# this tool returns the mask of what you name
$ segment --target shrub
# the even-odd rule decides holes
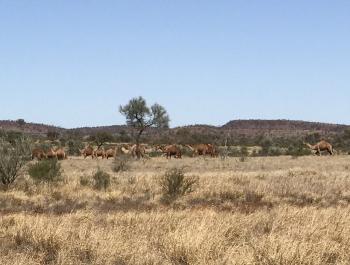
[[[67,146],[68,144],[68,152],[67,150],[68,155],[72,156],[76,155],[80,155],[80,150],[84,148],[84,144],[81,141],[77,140],[69,140]]]
[[[86,176],[81,176],[80,179],[80,185],[83,186],[89,186],[91,184],[91,180],[90,177]]]
[[[248,148],[245,146],[244,146],[240,148],[240,156],[239,161],[241,162],[245,162],[249,154]]]
[[[263,148],[257,153],[261,156],[279,156],[283,154],[283,149],[275,146],[267,146],[265,145],[261,147]]]
[[[286,155],[290,155],[295,158],[301,156],[310,155],[311,153],[312,152],[308,149],[306,149],[301,146],[289,146],[288,151],[287,149]]]
[[[183,169],[175,168],[168,170],[160,179],[159,183],[161,187],[163,195],[163,198],[170,198],[174,199],[178,197],[186,194],[192,192],[195,184],[198,183],[198,179],[194,177],[189,177],[185,176],[184,171]]]
[[[61,166],[57,159],[52,159],[54,160],[47,160],[39,161],[29,167],[28,172],[28,173],[32,179],[33,178],[37,183],[49,183],[59,181],[61,180]]]
[[[125,171],[129,170],[130,166],[130,155],[123,154],[121,155],[117,155],[114,160],[112,168],[114,172],[118,172]]]
[[[19,175],[20,171],[23,167],[31,158],[31,151],[29,140],[23,137],[20,137],[16,139],[11,139],[11,141],[7,141],[3,138],[0,138],[0,181],[3,186],[7,188],[16,180]]]
[[[240,148],[233,146],[232,147],[228,147],[228,156],[233,157],[239,157],[241,155]]]
[[[247,157],[245,156],[240,156],[239,159],[240,162],[246,162],[247,161]]]
[[[159,157],[163,154],[162,153],[157,151],[153,151],[149,153],[148,154],[149,159],[150,158]]]
[[[249,153],[247,146],[242,146],[240,149],[240,155],[246,157],[250,154]]]
[[[247,190],[244,192],[244,196],[245,202],[252,203],[260,203],[262,200],[264,196],[263,194],[258,193],[254,191],[251,191]]]
[[[189,148],[185,147],[181,147],[180,149],[182,156],[191,157],[193,156],[193,150],[192,152]]]
[[[105,172],[99,168],[98,168],[97,172],[93,175],[93,182],[94,180],[93,186],[95,189],[100,190],[104,189],[105,191],[110,185],[111,179],[110,175],[106,172]]]

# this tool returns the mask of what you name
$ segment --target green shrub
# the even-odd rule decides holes
[[[194,185],[198,183],[198,178],[185,176],[184,171],[183,169],[175,168],[168,170],[160,179],[159,183],[161,187],[162,190],[163,198],[172,199],[174,199],[180,196],[184,195],[193,191],[194,187]]]
[[[148,152],[148,157],[152,158],[159,157],[163,154],[164,153],[162,153],[158,151],[153,151],[149,153]]]
[[[80,179],[80,185],[83,186],[89,186],[91,183],[91,177],[85,176],[81,176]]]
[[[57,159],[53,159],[51,160],[47,160],[39,161],[34,164],[30,166],[29,165],[28,173],[33,180],[38,183],[49,183],[56,182],[62,180],[61,177],[61,166]]]
[[[227,154],[230,157],[239,157],[241,155],[241,151],[240,148],[233,146],[232,147],[228,147]]]
[[[110,175],[106,172],[105,172],[99,168],[98,168],[97,172],[93,175],[93,187],[98,190],[103,190],[101,189],[107,190],[107,189],[110,185],[111,179]]]
[[[192,157],[193,155],[193,151],[186,147],[181,147],[180,149],[182,156],[187,157]]]
[[[239,160],[240,162],[244,162],[246,161],[249,154],[248,148],[246,146],[242,146],[240,149],[240,156]]]
[[[287,149],[286,155],[289,155],[295,158],[301,156],[310,155],[311,153],[310,149],[307,149],[301,146],[289,146],[288,151]]]
[[[14,131],[7,131],[1,130],[0,133],[0,138],[4,140],[6,142],[10,143],[11,145],[15,145],[16,143],[17,142],[23,140],[28,140],[23,134],[22,132]]]
[[[75,156],[80,155],[80,150],[84,148],[84,144],[81,141],[77,140],[69,140],[67,146],[68,144],[68,150],[67,152],[69,156]]]
[[[0,184],[7,188],[16,180],[19,175],[20,171],[23,167],[31,158],[31,148],[29,140],[23,137],[15,138],[4,138],[0,137]]]
[[[247,157],[245,156],[240,156],[239,159],[240,162],[246,162],[247,161]]]
[[[260,151],[258,153],[259,156],[279,156],[283,154],[283,149],[279,147],[273,146],[268,146],[264,145]]]

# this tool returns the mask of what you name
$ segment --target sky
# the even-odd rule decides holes
[[[74,0],[49,1],[45,0],[0,0],[0,119],[15,119],[22,118],[27,121],[52,124],[68,128],[120,124],[124,124],[126,119],[118,112],[119,105],[125,105],[132,97],[143,96],[150,105],[157,102],[165,107],[170,115],[170,127],[193,124],[222,125],[232,119],[289,119],[350,124],[350,0],[285,0],[232,0],[228,1],[196,0],[124,0]]]

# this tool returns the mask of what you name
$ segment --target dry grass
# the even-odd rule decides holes
[[[331,157],[315,157],[311,156],[295,159],[288,157],[268,158],[249,158],[245,163],[235,159],[222,160],[218,159],[188,158],[168,161],[163,157],[130,164],[130,171],[114,173],[112,161],[74,158],[62,162],[64,181],[54,186],[36,185],[27,177],[20,179],[12,189],[0,192],[0,264],[160,264],[343,264],[350,264],[350,157],[343,156]],[[198,183],[192,193],[187,194],[168,204],[163,203],[159,177],[173,167],[185,168],[186,175],[198,177]],[[89,182],[98,167],[110,174],[112,183],[106,192],[93,189]],[[81,178],[87,181],[81,186]]]

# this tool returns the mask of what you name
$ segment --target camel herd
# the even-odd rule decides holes
[[[122,146],[110,148],[106,150],[103,148],[98,148],[94,150],[92,146],[88,146],[80,151],[84,158],[91,156],[92,158],[96,158],[100,157],[106,159],[115,157],[119,154],[128,154],[135,158],[138,157],[144,157],[148,154],[154,152],[159,152],[163,153],[165,157],[169,159],[173,157],[176,158],[182,158],[182,151],[181,151],[184,147],[189,149],[192,153],[192,156],[204,156],[208,155],[212,157],[218,156],[218,151],[216,147],[211,144],[207,144],[189,145],[181,146],[176,144],[166,145],[161,145],[151,146],[142,144],[138,146],[139,145],[134,144],[134,145],[123,144]]]
[[[84,149],[80,150],[80,153],[83,158],[91,157],[92,159],[96,159],[100,158],[105,159],[113,158],[120,154],[130,155],[132,157],[137,158],[141,158],[146,157],[153,152],[158,153],[162,153],[166,158],[171,159],[172,157],[177,158],[182,158],[182,149],[187,148],[192,152],[192,156],[209,156],[214,157],[218,156],[218,151],[216,147],[211,144],[207,144],[189,145],[183,146],[175,144],[167,145],[158,145],[152,146],[144,144],[137,145],[135,144],[124,144],[116,146],[106,149],[102,147],[95,148],[90,145],[86,146]],[[34,148],[32,151],[32,159],[36,159],[40,160],[45,159],[52,159],[56,158],[60,160],[68,158],[63,148],[59,148],[55,149],[51,148],[46,151],[41,148]]]
[[[187,148],[192,154],[192,156],[204,156],[217,157],[219,153],[217,147],[212,144],[207,144],[185,145],[183,146],[175,144],[167,145],[159,145],[153,146],[142,144],[138,145],[134,144],[124,144],[106,149],[102,147],[94,148],[90,145],[86,146],[80,153],[83,158],[91,157],[92,159],[96,159],[100,158],[105,159],[114,158],[120,154],[124,154],[129,155],[135,158],[142,158],[153,152],[161,152],[167,159],[171,159],[173,157],[178,159],[182,158],[182,149]],[[32,159],[42,160],[43,159],[55,159],[62,160],[67,158],[66,151],[62,148],[50,149],[46,151],[41,148],[34,148],[32,151]],[[323,140],[314,145],[307,143],[303,143],[313,151],[315,155],[321,155],[322,152],[327,152],[331,155],[335,154],[332,145],[328,142]]]
[[[67,158],[67,156],[63,148],[59,148],[53,149],[51,148],[47,151],[45,151],[41,148],[34,148],[32,151],[32,159],[36,159],[35,158],[39,160],[46,159],[55,159],[62,160]]]

